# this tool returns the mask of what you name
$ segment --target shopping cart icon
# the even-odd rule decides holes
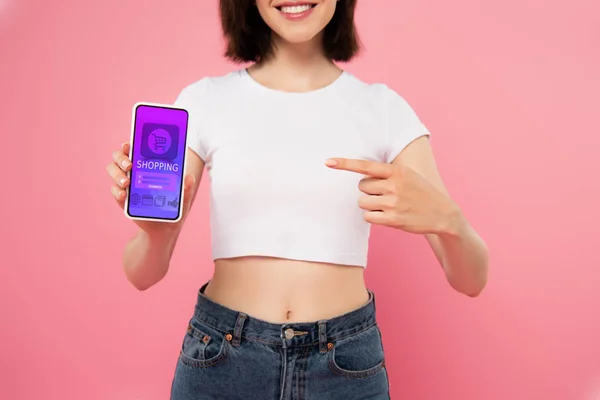
[[[170,147],[170,142],[168,145],[167,142],[167,138],[168,137],[159,135],[156,131],[153,131],[150,136],[153,143],[153,151],[158,154],[162,154],[168,150],[168,147]]]
[[[141,145],[141,153],[144,158],[172,159],[176,158],[178,150],[178,142],[179,130],[177,126],[173,125],[151,123],[147,123],[142,126]]]

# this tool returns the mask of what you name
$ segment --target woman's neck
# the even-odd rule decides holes
[[[291,43],[278,38],[274,38],[274,51],[272,56],[248,68],[249,72],[255,80],[268,87],[280,90],[298,92],[312,91],[327,86],[340,76],[341,70],[330,60],[324,55],[322,47],[322,37],[319,36],[308,42],[300,43]]]

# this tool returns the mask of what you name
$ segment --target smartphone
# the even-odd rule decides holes
[[[134,104],[133,109],[129,156],[132,163],[132,168],[128,173],[130,184],[127,193],[124,209],[126,215],[129,219],[176,223],[182,218],[183,188],[186,155],[189,114],[185,109],[175,107],[171,105],[142,102]]]

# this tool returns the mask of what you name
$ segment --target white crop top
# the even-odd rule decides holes
[[[210,218],[213,259],[237,257],[250,255],[360,266],[366,267],[370,226],[363,218],[363,210],[358,207],[358,199],[362,194],[356,185],[363,176],[351,172],[329,169],[324,163],[327,158],[341,157],[390,163],[413,139],[430,133],[406,101],[393,90],[382,84],[367,84],[346,71],[328,87],[306,93],[288,93],[267,88],[254,80],[244,68],[222,76],[204,78],[184,88],[174,104],[189,111],[188,147],[204,160],[210,179]]]

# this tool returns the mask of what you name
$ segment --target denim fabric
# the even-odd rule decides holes
[[[365,399],[378,400],[389,399],[389,386],[380,331],[376,323],[374,295],[371,291],[369,302],[361,308],[338,317],[312,323],[271,324],[225,307],[210,300],[203,295],[204,286],[199,292],[194,314],[189,323],[177,363],[171,391],[171,400],[237,399],[252,400],[360,400]]]

